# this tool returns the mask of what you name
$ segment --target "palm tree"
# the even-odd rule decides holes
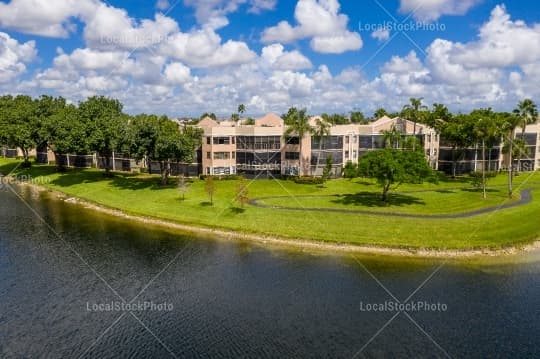
[[[513,195],[513,164],[514,158],[513,154],[514,150],[515,130],[519,126],[521,121],[520,117],[509,113],[503,114],[504,118],[504,129],[507,134],[505,149],[508,155],[508,193],[510,199]]]
[[[394,126],[392,126],[390,130],[386,130],[382,131],[383,135],[383,139],[385,144],[385,147],[393,148],[394,149],[399,149],[401,140],[402,138],[402,133]]]
[[[237,111],[239,115],[243,115],[246,111],[246,106],[244,104],[240,104],[238,107]]]
[[[522,139],[524,139],[527,125],[533,124],[537,122],[538,116],[537,105],[530,99],[526,99],[518,103],[518,107],[514,110],[514,114],[518,116],[521,121],[520,125],[522,128]]]
[[[414,142],[413,145],[413,150],[417,149],[416,148],[416,127],[418,120],[421,116],[421,111],[427,111],[428,107],[422,104],[423,98],[410,98],[410,104],[404,106],[402,113],[407,120],[411,120],[414,122],[413,133]]]
[[[303,165],[302,148],[303,150],[303,139],[305,135],[312,132],[313,130],[312,126],[309,123],[309,117],[307,114],[307,110],[306,108],[296,111],[290,111],[291,113],[290,118],[286,119],[288,126],[285,132],[285,136],[297,135],[299,139],[299,175],[302,175]]]
[[[474,134],[477,140],[481,140],[482,156],[482,175],[483,197],[485,199],[487,198],[486,189],[486,142],[491,142],[493,138],[497,137],[498,129],[496,125],[495,119],[491,110],[483,111],[485,116],[479,119],[475,123],[474,130]]]
[[[315,173],[317,173],[319,167],[321,150],[322,150],[322,142],[326,137],[330,136],[330,132],[331,124],[324,119],[318,117],[315,122],[315,126],[312,130],[313,138],[317,139],[319,142],[318,154],[317,159],[317,164],[315,169]]]

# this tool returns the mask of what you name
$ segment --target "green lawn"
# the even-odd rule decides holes
[[[213,206],[209,205],[202,180],[194,180],[184,202],[175,184],[165,188],[159,186],[158,177],[145,175],[115,174],[114,178],[105,178],[101,172],[94,170],[71,170],[64,174],[56,173],[53,167],[35,165],[31,170],[16,170],[17,175],[31,175],[34,182],[58,191],[103,205],[124,210],[129,213],[155,217],[193,225],[280,236],[290,238],[393,247],[451,249],[496,248],[530,242],[540,237],[538,219],[540,210],[540,173],[519,175],[514,182],[517,190],[532,188],[533,202],[522,206],[464,219],[422,219],[389,217],[351,213],[339,213],[314,211],[280,210],[247,206],[242,211],[234,201],[237,181],[216,181],[216,192]],[[389,206],[381,206],[377,199],[379,189],[373,182],[359,179],[353,180],[340,179],[328,182],[324,187],[296,184],[291,181],[257,180],[249,183],[249,198],[279,197],[260,201],[266,204],[305,208],[317,207],[401,213],[434,214],[460,213],[481,208],[497,206],[507,201],[505,193],[506,178],[502,175],[490,181],[489,199],[484,201],[480,193],[472,190],[467,182],[462,180],[444,181],[438,184],[404,185],[395,193]],[[11,160],[0,159],[0,173],[8,174],[17,163]]]

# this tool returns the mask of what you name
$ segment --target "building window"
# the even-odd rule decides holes
[[[207,159],[211,159],[211,152],[207,152]]]
[[[211,143],[211,137],[207,137],[207,144],[210,145]]]
[[[212,174],[217,175],[227,175],[231,174],[231,170],[230,167],[215,167],[213,170],[214,173]]]
[[[349,144],[349,136],[345,136],[345,144]]]
[[[215,152],[214,155],[214,159],[217,160],[223,160],[230,159],[230,152]]]
[[[288,160],[299,160],[299,156],[300,156],[299,152],[286,152],[285,155],[285,159]]]
[[[206,169],[206,174],[209,175],[211,174],[211,169],[212,168],[208,167]]]
[[[355,150],[353,150],[353,159],[356,159],[357,155],[357,151]]]
[[[234,159],[236,158],[236,153],[234,152],[231,153],[232,157],[231,155],[232,159]]]
[[[229,145],[230,143],[230,137],[214,137],[213,140],[213,144],[216,145]]]
[[[345,158],[347,159],[351,158],[349,157],[350,153],[349,151],[345,151]]]
[[[286,143],[292,145],[299,145],[300,141],[299,137],[295,136],[297,137],[287,137],[286,139]]]
[[[232,139],[232,144],[235,144],[235,137],[230,138]]]

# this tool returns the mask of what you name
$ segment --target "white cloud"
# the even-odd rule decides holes
[[[390,37],[390,30],[387,28],[380,28],[371,33],[371,37],[376,39],[380,41],[387,41]]]
[[[434,21],[445,15],[464,15],[474,6],[480,3],[483,0],[401,0],[400,11],[401,13],[412,14],[415,19],[422,21]]]
[[[75,26],[71,19],[75,17],[82,17],[87,16],[93,13],[98,5],[98,0],[50,0],[46,1],[24,0],[12,0],[7,4],[0,1],[0,27],[10,29],[29,34],[51,37],[66,37],[75,30]]]
[[[273,44],[263,48],[261,56],[263,62],[273,69],[276,70],[301,70],[311,68],[312,64],[310,60],[298,51],[296,50],[289,52],[284,51],[283,45],[279,44]]]
[[[163,11],[169,9],[171,5],[170,4],[169,0],[158,0],[156,4],[156,8],[159,10]]]
[[[191,69],[181,63],[170,63],[165,69],[165,77],[170,84],[176,85],[180,85],[185,83],[189,81],[191,77]]]
[[[276,26],[265,29],[262,36],[263,42],[267,43],[276,42],[289,43],[300,39],[311,38],[311,46],[315,51],[323,53],[341,53],[360,49],[363,45],[362,39],[358,33],[349,31],[347,28],[349,18],[345,15],[339,13],[340,7],[338,0],[299,0],[295,9],[295,18],[299,25],[293,27],[288,22],[284,21],[280,22]]]
[[[160,44],[159,49],[160,53],[173,59],[181,61],[191,66],[199,68],[204,68],[220,66],[235,65],[246,63],[253,60],[258,56],[243,42],[229,40],[221,45],[221,37],[212,28],[204,28],[199,30],[188,33],[178,33],[172,36],[164,43]]]
[[[26,64],[34,60],[37,55],[37,52],[34,41],[30,41],[23,44],[12,38],[7,33],[0,32],[0,83],[7,83],[13,80],[26,71]]]
[[[274,10],[277,4],[277,0],[251,0],[250,2],[250,6],[248,10],[248,12],[258,14],[264,11]]]
[[[102,4],[96,10],[92,15],[86,19],[86,24],[84,32],[84,37],[89,47],[101,49],[125,49],[129,50],[142,49],[153,46],[167,40],[168,37],[180,30],[175,20],[157,13],[154,20],[145,19],[138,23],[133,19],[128,16],[126,10],[115,8]]]
[[[491,14],[490,20],[481,27],[478,41],[466,44],[455,44],[451,50],[451,58],[457,63],[461,63],[468,67],[502,67],[527,64],[536,62],[540,60],[540,25],[536,24],[530,27],[522,21],[512,21],[504,6],[500,5],[495,8]]]

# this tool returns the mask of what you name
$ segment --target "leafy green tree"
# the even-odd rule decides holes
[[[368,121],[363,113],[359,111],[354,111],[350,113],[350,122],[356,124],[367,124],[368,122]]]
[[[348,161],[345,165],[342,171],[342,174],[344,178],[352,179],[358,176],[358,166],[357,164],[350,161]]]
[[[473,131],[474,125],[469,116],[461,114],[452,117],[448,122],[442,122],[440,126],[441,136],[441,141],[446,142],[452,147],[452,177],[455,178],[457,174],[457,163],[462,158],[464,149],[474,144],[474,140]]]
[[[294,122],[298,114],[298,109],[295,107],[290,107],[287,113],[282,115],[282,117],[284,120],[285,125],[289,125],[293,122]]]
[[[193,162],[196,149],[200,146],[202,135],[200,129],[188,126],[182,129],[174,122],[169,119],[165,116],[158,117],[154,115],[147,115],[143,114],[134,117],[131,121],[128,127],[128,141],[131,155],[137,160],[146,160],[149,169],[152,162],[158,162],[160,167],[161,181],[161,185],[167,185],[171,170],[171,162],[185,162],[189,163]]]
[[[291,112],[291,108],[289,111],[293,117],[288,119],[288,125],[285,131],[285,136],[288,137],[292,135],[297,135],[299,138],[299,175],[302,176],[304,172],[304,164],[302,152],[303,148],[303,140],[305,136],[313,131],[312,127],[309,123],[309,117],[306,109],[297,110]]]
[[[365,177],[375,179],[382,188],[382,201],[388,203],[389,199],[388,194],[390,190],[395,188],[404,183],[421,183],[425,180],[434,178],[432,169],[427,162],[423,153],[416,151],[400,151],[392,149],[383,149],[369,152],[362,157],[359,163],[358,170],[359,175]]]
[[[78,152],[85,152],[86,148],[86,143],[85,139],[86,133],[84,125],[80,120],[78,108],[70,104],[58,110],[58,112],[51,115],[44,120],[44,137],[50,150],[54,153],[57,170],[64,171],[64,163],[60,161],[60,155]]]
[[[9,96],[3,96],[0,101],[2,109],[0,113],[0,123],[2,128],[0,131],[0,137],[6,146],[20,148],[23,154],[24,162],[23,166],[27,167],[30,166],[29,155],[30,151],[37,146],[36,140],[39,138],[39,120],[36,109],[36,104],[32,98],[28,96],[19,95],[15,97]]]
[[[524,101],[519,102],[517,107],[514,111],[514,114],[519,117],[521,121],[520,125],[522,128],[522,137],[523,139],[528,125],[536,123],[538,119],[538,113],[537,106],[533,100],[529,99],[522,100]]]
[[[127,120],[122,111],[123,105],[117,99],[111,99],[101,96],[94,96],[79,104],[79,111],[81,119],[85,126],[86,130],[86,137],[89,150],[97,153],[100,157],[104,158],[105,173],[108,177],[112,168],[111,160],[114,152],[121,148],[125,130],[127,126]]]
[[[315,122],[315,126],[311,130],[313,138],[317,139],[319,143],[318,150],[317,158],[317,162],[315,170],[315,173],[317,173],[319,166],[320,161],[320,157],[324,140],[330,136],[331,132],[331,124],[325,120],[321,118],[317,118]]]

